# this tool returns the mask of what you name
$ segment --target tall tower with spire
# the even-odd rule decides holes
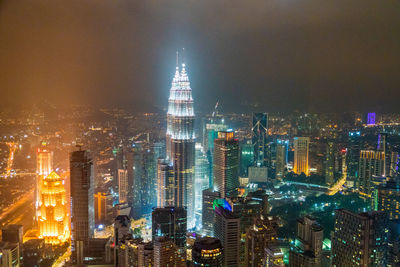
[[[188,223],[188,227],[194,225],[194,189],[193,185],[194,173],[195,144],[194,123],[195,116],[194,114],[192,92],[188,76],[185,68],[185,64],[182,64],[182,69],[177,65],[170,92],[168,104],[166,141],[167,153],[167,158],[173,167],[174,185],[174,207],[187,207]]]

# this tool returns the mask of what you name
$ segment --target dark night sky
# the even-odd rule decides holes
[[[15,106],[45,100],[57,103],[87,103],[98,105],[129,107],[135,110],[153,110],[157,107],[166,105],[168,92],[175,65],[175,51],[185,46],[187,63],[197,108],[208,111],[219,98],[225,110],[246,110],[245,103],[259,103],[258,109],[269,111],[291,111],[295,109],[311,111],[372,110],[400,111],[400,0],[214,0],[63,0],[0,0],[0,97],[3,105]]]

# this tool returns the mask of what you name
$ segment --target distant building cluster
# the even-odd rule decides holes
[[[255,112],[251,114],[222,114],[219,100],[211,114],[195,113],[193,96],[186,65],[176,67],[170,90],[166,114],[147,113],[135,114],[119,109],[91,110],[87,107],[74,107],[70,113],[34,113],[19,121],[0,121],[17,128],[19,133],[2,137],[0,151],[2,182],[0,186],[1,223],[0,266],[113,266],[158,267],[201,266],[218,267],[261,266],[265,267],[302,266],[322,267],[329,266],[400,266],[400,179],[399,164],[400,142],[400,122],[393,116],[373,113],[359,114],[312,114],[308,113],[278,114]],[[9,189],[12,201],[3,196]],[[29,133],[19,130],[28,124]],[[31,186],[17,186],[20,181]]]

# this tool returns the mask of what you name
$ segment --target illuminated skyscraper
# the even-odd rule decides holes
[[[124,169],[118,169],[118,184],[119,202],[120,204],[125,203],[127,202],[128,190],[128,171]]]
[[[225,198],[224,197],[228,194],[235,190],[239,187],[239,144],[238,140],[234,136],[234,132],[218,132],[218,138],[214,142],[214,161],[213,165],[214,173],[214,188],[221,193],[221,197]]]
[[[179,262],[186,258],[186,243],[187,221],[187,214],[185,208],[166,207],[162,208],[157,208],[153,210],[152,215],[152,239],[154,243],[159,236],[164,236],[168,238],[176,245],[177,251],[177,261]]]
[[[233,214],[231,208],[226,208],[223,206],[215,206],[215,216],[216,214],[214,233],[215,237],[221,241],[224,251],[224,266],[229,267],[239,267],[240,249],[240,217]]]
[[[325,182],[328,184],[333,184],[334,180],[335,160],[334,142],[328,142],[326,147],[325,162]]]
[[[218,131],[225,131],[229,128],[225,123],[224,119],[220,113],[219,115],[218,108],[219,106],[217,101],[216,106],[211,118],[204,119],[203,124],[203,147],[207,157],[209,164],[209,188],[213,188],[213,171],[214,149],[214,140],[218,138]]]
[[[345,266],[387,266],[387,260],[389,228],[387,213],[381,212],[372,212],[356,214],[346,210],[340,209],[335,211],[335,219],[334,234],[332,240],[332,266],[336,267]]]
[[[287,163],[288,155],[288,149],[289,141],[287,140],[277,140],[276,153],[276,178],[280,179],[284,176]]]
[[[249,167],[253,166],[254,164],[254,146],[249,139],[248,141],[240,144],[240,176],[243,177],[248,177],[249,173]]]
[[[267,113],[254,113],[253,115],[252,128],[252,137],[254,148],[254,156],[257,166],[265,166],[266,162],[265,163],[267,151],[268,128],[268,117]]]
[[[167,206],[172,206],[174,202],[173,200],[174,188],[174,180],[173,169],[166,160],[162,159],[158,159],[157,170],[157,175],[158,179],[157,186],[157,207],[161,208]]]
[[[167,158],[172,163],[174,178],[174,207],[186,207],[188,216],[189,228],[194,226],[194,189],[193,185],[194,175],[195,145],[194,120],[195,118],[193,104],[192,92],[188,76],[185,69],[185,64],[182,64],[182,69],[180,73],[178,66],[172,82],[169,99],[167,118],[167,129],[166,138]]]
[[[292,247],[289,254],[289,267],[305,266],[316,267],[321,266],[322,245],[323,237],[323,229],[316,221],[313,217],[309,216],[305,216],[305,217],[297,220],[297,230],[295,243]]]
[[[37,174],[46,176],[48,175],[52,172],[53,168],[53,154],[51,150],[47,147],[46,148],[46,143],[42,143],[42,146],[38,148],[37,153]]]
[[[41,146],[37,149],[37,155],[36,153],[37,161],[37,168],[36,173],[37,171],[36,184],[36,190],[35,194],[36,202],[35,204],[36,208],[36,219],[38,218],[40,213],[41,199],[41,195],[40,191],[43,179],[51,173],[53,169],[53,152],[47,147],[45,142],[42,142]]]
[[[207,190],[203,190],[203,194],[202,199],[203,200],[202,207],[202,224],[204,235],[212,236],[214,232],[215,219],[214,206],[214,201],[220,198],[221,196],[220,192],[216,191],[214,191],[211,189],[205,189]]]
[[[40,188],[41,202],[40,200],[38,223],[40,236],[39,237],[44,239],[47,244],[58,244],[66,242],[70,235],[68,223],[69,223],[67,214],[66,193],[63,179],[58,174],[53,171],[42,180]]]
[[[72,258],[75,264],[79,266],[83,264],[84,252],[84,246],[87,246],[88,240],[93,236],[94,230],[94,193],[93,189],[94,185],[93,168],[93,164],[88,151],[82,150],[71,152],[70,157],[70,172],[71,194],[71,248]]]
[[[361,148],[361,132],[359,131],[351,131],[350,133],[349,131],[347,150],[346,158],[347,170],[347,177],[351,180],[356,181],[358,177],[359,167],[359,160]]]
[[[195,206],[196,220],[201,221],[202,199],[202,191],[209,188],[209,174],[208,170],[209,164],[208,160],[200,143],[196,143],[195,164]]]
[[[373,183],[373,178],[378,178],[383,176],[385,167],[384,165],[385,161],[385,153],[381,151],[361,150],[360,154],[359,169],[359,190],[361,194],[371,197],[375,189]]]
[[[294,167],[293,169],[294,173],[299,174],[303,173],[308,176],[309,174],[309,147],[310,139],[307,137],[295,137],[294,140]]]

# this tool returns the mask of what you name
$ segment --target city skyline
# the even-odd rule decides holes
[[[358,265],[363,267],[400,266],[400,107],[397,103],[400,96],[400,30],[394,26],[400,23],[400,2],[364,0],[321,0],[219,1],[105,1],[71,0],[57,3],[49,0],[5,0],[0,2],[0,128],[0,267],[83,267],[87,266],[124,267],[251,267],[344,267]]]

